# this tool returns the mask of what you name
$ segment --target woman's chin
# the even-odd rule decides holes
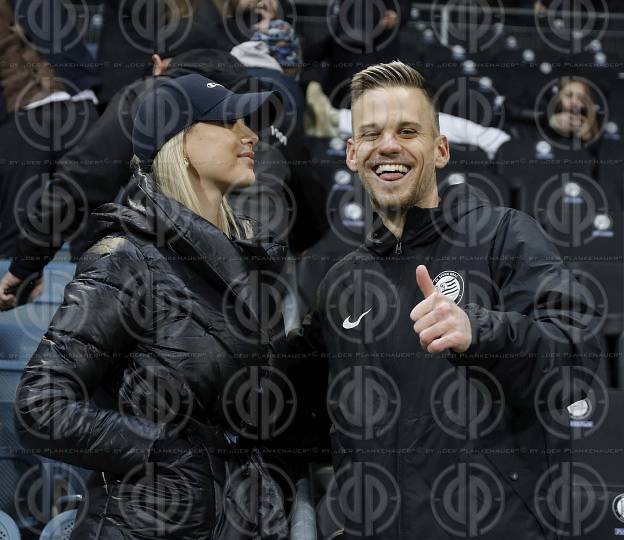
[[[242,189],[253,185],[256,181],[255,173],[251,172],[252,173],[248,173],[239,177],[239,179],[232,184],[235,189]]]

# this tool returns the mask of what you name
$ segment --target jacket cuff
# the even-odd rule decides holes
[[[463,309],[467,315],[469,320],[472,334],[471,343],[467,350],[462,353],[456,353],[450,349],[447,351],[449,361],[458,366],[473,365],[482,365],[487,363],[492,359],[478,358],[481,352],[478,312],[484,308],[475,304],[467,304]]]
[[[35,274],[41,277],[43,270],[38,263],[32,264],[30,268],[28,264],[26,264],[20,260],[16,260],[14,259],[9,266],[8,271],[20,280],[24,280]]]

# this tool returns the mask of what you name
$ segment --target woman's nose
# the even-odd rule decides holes
[[[239,125],[241,133],[241,139],[244,144],[249,142],[254,146],[259,142],[259,138],[257,134],[248,126],[246,124],[243,120],[239,120],[240,124]]]

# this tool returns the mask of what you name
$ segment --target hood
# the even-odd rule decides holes
[[[367,249],[379,255],[386,255],[394,250],[398,241],[404,246],[415,246],[428,244],[434,241],[450,227],[457,223],[469,213],[489,204],[485,199],[480,196],[479,192],[466,183],[451,185],[444,183],[439,189],[440,202],[437,208],[422,208],[414,205],[407,211],[405,224],[400,240],[384,225],[379,214],[375,212],[373,216],[372,225],[364,244]]]
[[[227,288],[246,301],[255,313],[252,288],[248,283],[250,270],[260,270],[276,275],[281,271],[286,254],[286,245],[276,240],[268,233],[261,231],[257,223],[247,218],[239,218],[239,223],[246,221],[252,226],[254,237],[247,239],[230,239],[217,227],[178,202],[162,193],[149,175],[141,171],[136,171],[124,193],[121,204],[110,203],[100,206],[91,216],[92,241],[96,241],[108,235],[122,233],[150,242],[159,247],[172,250],[200,275],[214,282],[220,289]]]

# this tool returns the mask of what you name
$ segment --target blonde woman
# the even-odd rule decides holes
[[[250,185],[255,181],[253,147],[259,140],[243,119],[263,106],[269,94],[236,94],[195,73],[168,81],[143,97],[135,117],[133,141],[137,171],[123,203],[102,205],[91,219],[96,241],[79,261],[74,280],[67,286],[63,303],[22,376],[16,398],[16,423],[23,445],[55,459],[98,471],[81,506],[71,539],[140,539],[286,538],[287,532],[281,497],[257,456],[249,459],[263,478],[262,520],[253,515],[239,515],[236,505],[222,495],[226,482],[226,452],[240,449],[242,432],[236,416],[226,411],[228,384],[243,367],[265,363],[271,352],[271,342],[265,338],[256,313],[257,303],[248,276],[253,267],[278,269],[285,247],[267,238],[248,239],[254,232],[253,224],[238,221],[223,194],[233,187]]]

